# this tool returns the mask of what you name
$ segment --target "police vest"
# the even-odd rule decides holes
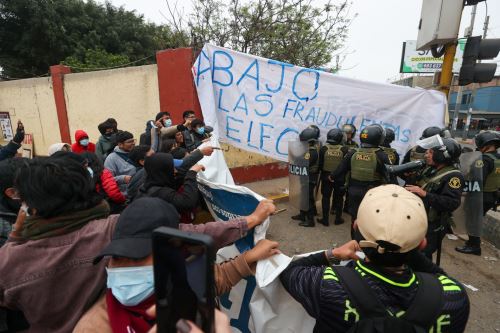
[[[382,181],[383,179],[381,175],[377,171],[377,159],[376,152],[380,150],[380,148],[357,148],[355,153],[351,156],[351,178],[358,181],[367,182]]]
[[[351,141],[345,143],[344,146],[345,146],[350,149],[354,149],[359,147],[359,146],[355,141],[351,140]]]
[[[383,151],[387,154],[388,157],[391,165],[394,165],[396,162],[396,149],[389,147],[381,147]]]
[[[500,187],[500,159],[496,156],[493,154],[488,153],[484,155],[486,155],[490,157],[494,160],[494,167],[492,171],[487,177],[484,185],[483,192],[497,192]]]
[[[304,158],[307,160],[311,159],[310,158],[311,151],[316,151],[318,157],[319,155],[320,145],[318,144],[313,145],[315,146],[309,146],[309,149]],[[315,163],[313,165],[309,165],[309,173],[311,174],[318,173],[319,171],[319,158],[317,158]]]
[[[441,184],[441,180],[446,176],[452,174],[461,174],[460,170],[459,170],[452,166],[446,166],[435,173],[425,177],[418,183],[421,188],[430,193],[436,193]],[[440,222],[440,213],[431,207],[428,213],[428,223],[435,223]]]
[[[416,146],[412,148],[410,152],[410,161],[423,160],[425,157],[425,152],[421,153],[417,152],[417,146]]]
[[[323,165],[322,171],[328,172],[332,172],[335,171],[340,164],[343,159],[344,154],[343,154],[342,150],[343,146],[342,145],[338,145],[326,144],[326,148],[327,148],[324,154]]]

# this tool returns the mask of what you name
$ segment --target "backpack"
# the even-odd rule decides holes
[[[349,296],[349,298],[360,315],[360,319],[347,331],[351,333],[374,333],[391,332],[426,333],[434,324],[441,312],[443,301],[443,292],[441,284],[436,276],[426,273],[416,273],[418,280],[418,289],[413,301],[405,313],[399,317],[392,316],[387,310],[377,297],[366,281],[356,272],[350,268],[342,266],[335,266],[334,268],[342,284]]]

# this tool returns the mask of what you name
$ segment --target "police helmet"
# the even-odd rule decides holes
[[[355,126],[352,124],[344,124],[342,127],[342,131],[346,134],[351,134],[353,138],[355,135],[357,130]]]
[[[442,138],[443,144],[441,147],[436,147],[432,148],[433,152],[433,161],[437,163],[445,163],[449,164],[457,162],[461,154],[462,150],[461,146],[455,139],[449,138]]]
[[[385,129],[381,125],[377,124],[367,125],[360,133],[360,138],[361,146],[369,148],[372,147],[378,147],[384,142],[385,138]]]
[[[310,142],[318,140],[320,135],[320,131],[318,127],[314,125],[313,125],[304,129],[299,135],[300,142],[301,141]]]
[[[389,147],[390,143],[394,141],[395,139],[395,133],[393,129],[391,128],[385,128],[385,139],[383,143],[383,146]]]
[[[424,130],[420,139],[423,139],[431,137],[437,134],[441,136],[442,136],[442,132],[441,128],[434,126],[433,126],[425,129]]]
[[[478,148],[482,148],[488,145],[495,145],[495,147],[499,147],[500,145],[500,136],[497,134],[491,131],[485,131],[480,133],[475,136],[475,143]]]
[[[327,136],[327,142],[333,144],[339,144],[343,141],[344,135],[344,134],[342,131],[342,130],[336,128],[328,131]]]

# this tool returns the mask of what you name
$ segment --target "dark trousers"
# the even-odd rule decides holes
[[[494,208],[496,203],[496,196],[497,196],[496,192],[484,192],[483,195],[483,218],[489,210]],[[473,247],[480,248],[481,243],[481,239],[480,237],[468,235],[469,240],[467,242],[466,240],[466,245]]]
[[[433,224],[429,224],[429,226],[426,235],[427,245],[423,251],[426,257],[432,260],[432,256],[437,250],[439,245],[442,241],[445,235],[445,233],[444,229],[435,230],[439,227]]]
[[[329,220],[329,214],[331,205],[334,208],[336,219],[340,219],[342,215],[343,196],[345,191],[344,188],[336,183],[330,181],[328,178],[329,173],[324,172],[321,174],[322,184],[321,182],[322,204],[322,209],[323,221],[328,222]],[[333,199],[331,198],[333,193]]]

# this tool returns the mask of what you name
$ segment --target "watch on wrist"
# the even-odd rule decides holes
[[[326,257],[330,265],[339,265],[341,261],[341,260],[333,255],[333,248],[327,251],[326,252]]]

